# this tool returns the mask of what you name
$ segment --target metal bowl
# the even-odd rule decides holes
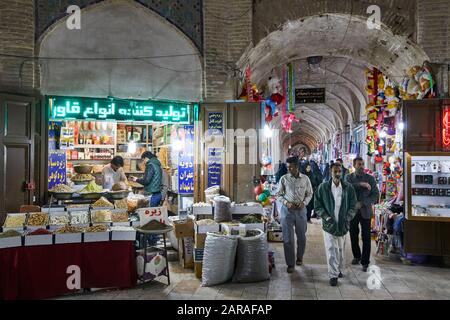
[[[73,192],[50,192],[48,193],[54,197],[52,198],[54,198],[58,200],[68,200],[72,199],[73,195]]]
[[[74,166],[74,171],[79,174],[90,174],[92,172],[93,166],[91,165],[77,165],[79,166]]]
[[[88,183],[94,180],[95,180],[95,177],[94,179],[88,180],[82,180],[76,181],[72,180],[72,182],[76,185],[85,185],[90,184]]]
[[[108,192],[108,195],[113,199],[118,200],[122,199],[127,198],[130,192],[129,190],[121,190],[119,191],[112,191]]]
[[[80,197],[83,199],[88,199],[95,200],[99,199],[106,194],[103,192],[98,192],[96,193],[80,193]]]

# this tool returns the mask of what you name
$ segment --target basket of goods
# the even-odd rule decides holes
[[[104,223],[111,222],[112,215],[111,211],[107,210],[100,210],[98,211],[94,211],[91,213],[92,223]]]
[[[100,225],[94,225],[85,229],[84,232],[87,233],[105,232],[108,231],[108,227],[107,226],[103,224],[98,224]]]
[[[53,233],[57,234],[74,233],[80,233],[84,230],[80,227],[74,226],[65,226],[55,230],[55,232]]]
[[[112,191],[109,192],[109,196],[113,199],[123,199],[127,197],[130,191],[128,185],[124,182],[118,182],[112,186]]]
[[[90,221],[88,211],[75,211],[70,213],[70,223],[72,226],[75,225],[88,225]]]
[[[113,222],[128,222],[129,219],[128,214],[126,211],[122,211],[120,212],[113,212],[111,216],[112,223]]]
[[[127,181],[128,186],[129,186],[134,189],[141,189],[145,187],[141,184],[133,181]]]
[[[58,200],[66,200],[71,199],[74,192],[74,190],[68,186],[64,184],[59,184],[50,189],[49,192],[52,196],[53,195],[54,198]]]
[[[103,188],[95,183],[95,181],[90,181],[84,188],[79,191],[80,195],[83,199],[98,199],[102,197],[103,193]]]
[[[74,171],[78,174],[90,174],[92,171],[93,167],[92,165],[88,165],[84,164],[85,165],[80,165],[74,166]]]
[[[116,209],[119,209],[128,210],[128,203],[127,199],[123,199],[119,200],[115,200],[114,203]]]
[[[26,214],[8,214],[6,218],[5,222],[3,226],[4,229],[20,229],[24,227],[26,220]]]
[[[92,206],[94,208],[114,208],[114,205],[110,202],[104,197],[102,197],[96,201]]]
[[[71,179],[74,183],[78,185],[79,184],[86,184],[90,182],[91,181],[95,180],[95,178],[93,175],[89,174],[76,174],[76,175],[71,178]]]
[[[49,215],[46,213],[38,212],[36,213],[30,213],[27,222],[27,226],[34,227],[42,226],[46,226],[48,224],[49,220]]]

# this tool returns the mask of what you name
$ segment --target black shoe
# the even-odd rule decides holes
[[[351,263],[353,265],[358,265],[360,263],[361,259],[359,258],[354,258]]]
[[[298,259],[296,261],[296,265],[298,266],[302,266],[303,264],[302,260]]]
[[[369,265],[363,265],[362,267],[362,271],[365,272],[367,272],[368,266]]]
[[[331,286],[335,287],[336,285],[337,287],[338,282],[338,278],[331,278],[329,282]]]
[[[287,269],[287,273],[293,273],[295,269],[293,266],[288,266]]]
[[[338,276],[339,278],[343,278],[344,277],[342,273],[340,272]]]

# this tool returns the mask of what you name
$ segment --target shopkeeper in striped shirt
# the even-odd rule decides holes
[[[282,203],[281,212],[281,220],[285,258],[288,267],[286,272],[291,273],[294,271],[294,264],[303,265],[303,257],[305,250],[306,242],[307,220],[307,211],[306,207],[311,200],[313,195],[313,191],[311,183],[308,177],[300,173],[298,166],[298,159],[295,157],[291,157],[286,160],[287,164],[288,173],[281,178],[279,184],[278,201]],[[295,254],[294,226],[297,239],[297,258]]]

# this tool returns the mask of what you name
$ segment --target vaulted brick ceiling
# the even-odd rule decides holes
[[[296,105],[296,114],[303,121],[293,126],[294,131],[291,135],[282,134],[282,142],[286,148],[287,140],[297,136],[304,137],[301,141],[313,150],[319,141],[328,141],[334,132],[361,121],[367,100],[365,90],[365,76],[364,72],[367,67],[375,66],[385,73],[393,82],[398,83],[410,67],[422,64],[429,57],[405,35],[396,35],[384,23],[379,30],[367,28],[366,17],[344,14],[324,14],[287,22],[281,27],[264,38],[243,56],[238,63],[242,68],[249,65],[252,70],[252,81],[261,86],[265,84],[270,76],[280,76],[280,67],[287,62],[294,62],[297,82],[296,86],[305,88],[326,87],[326,104]],[[318,69],[310,69],[306,61],[307,56],[324,56]],[[279,127],[280,117],[274,119],[274,125]]]

